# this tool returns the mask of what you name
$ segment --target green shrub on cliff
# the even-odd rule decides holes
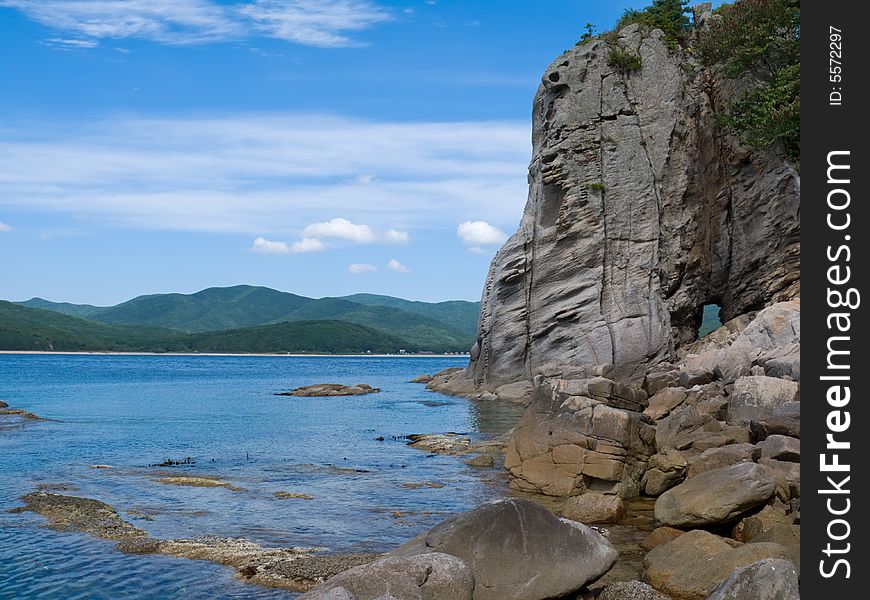
[[[631,24],[636,23],[654,29],[660,29],[665,35],[666,42],[672,47],[685,42],[689,30],[690,22],[686,13],[689,11],[687,0],[654,0],[651,5],[643,9],[626,9],[616,25],[617,31]]]
[[[800,98],[800,9],[798,0],[742,0],[733,4],[720,6],[708,27],[700,31],[697,46],[697,54],[706,65],[722,64],[727,77],[744,78],[750,82],[750,87],[737,98],[723,117],[723,125],[750,146],[761,149],[777,146],[790,161],[800,163],[800,122],[799,118]]]
[[[630,73],[640,70],[642,66],[642,61],[640,56],[633,52],[624,50],[614,46],[610,51],[608,58],[608,65],[615,70],[621,73]]]

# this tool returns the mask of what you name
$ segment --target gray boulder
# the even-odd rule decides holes
[[[335,576],[299,597],[299,600],[380,600],[386,598],[398,600],[472,600],[475,585],[473,573],[461,559],[447,554],[434,552],[405,557],[388,557],[369,564],[356,567]]]
[[[743,463],[734,466],[708,471],[687,480],[662,494],[656,501],[654,509],[656,520],[661,524],[677,527],[690,527],[725,524],[734,521],[744,513],[767,502],[776,492],[777,486],[775,480],[764,467],[753,463]]]
[[[620,582],[609,584],[598,597],[597,600],[670,600],[670,598],[658,592],[648,584],[634,580],[636,581]]]
[[[446,520],[428,532],[390,554],[394,556],[409,556],[434,552],[450,554],[461,559],[473,570],[475,582],[474,600],[539,600],[559,597],[576,592],[608,571],[617,560],[618,554],[612,545],[596,531],[582,524],[559,517],[536,503],[520,499],[509,499],[488,504]]]
[[[764,559],[738,569],[709,596],[708,600],[800,600],[798,576],[794,564],[787,560],[779,559]]]
[[[728,422],[743,422],[751,420],[763,420],[774,415],[774,409],[788,403],[799,400],[799,383],[767,376],[748,376],[737,379],[734,384],[734,389],[728,399]]]
[[[761,458],[782,461],[800,463],[800,439],[777,434],[768,435],[766,439],[758,444],[761,451]]]

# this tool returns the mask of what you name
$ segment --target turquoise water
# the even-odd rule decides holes
[[[33,513],[10,514],[19,497],[41,486],[64,484],[71,489],[62,493],[99,499],[117,508],[123,517],[156,537],[177,538],[210,535],[247,538],[265,546],[314,546],[337,552],[385,550],[404,542],[443,519],[446,514],[465,510],[503,493],[497,472],[471,469],[455,458],[425,455],[393,437],[430,432],[500,433],[510,424],[502,413],[486,414],[486,405],[435,394],[407,381],[420,374],[465,364],[465,358],[122,356],[0,355],[0,398],[11,406],[35,412],[51,421],[16,424],[0,420],[0,598],[291,598],[289,593],[252,586],[234,580],[232,570],[209,563],[159,556],[126,556],[114,550],[112,543],[73,533],[46,530],[42,517]],[[275,392],[317,382],[368,383],[384,390],[379,394],[358,397],[298,398],[275,396]],[[206,475],[227,480],[244,491],[159,485],[154,478],[161,474]],[[274,499],[275,491],[299,492],[315,497],[311,501]],[[196,464],[168,469],[148,465],[192,457]],[[403,484],[428,481],[447,484],[442,489],[407,489]],[[110,464],[112,469],[90,469],[93,464]],[[393,511],[410,514],[398,520]]]

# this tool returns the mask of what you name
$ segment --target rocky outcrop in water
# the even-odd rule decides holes
[[[280,392],[275,395],[282,396],[315,397],[350,396],[366,395],[381,392],[380,388],[375,388],[367,384],[346,385],[325,383],[323,384],[316,384],[299,387],[287,392]]]
[[[651,365],[673,358],[677,348],[694,340],[704,304],[721,304],[723,321],[793,296],[799,292],[799,178],[796,169],[770,154],[749,151],[718,130],[717,113],[734,94],[734,84],[697,65],[680,49],[669,49],[659,30],[645,33],[634,24],[622,30],[613,42],[597,38],[568,51],[549,65],[533,103],[533,154],[529,169],[530,193],[520,227],[493,259],[484,289],[478,338],[468,373],[476,387],[488,389],[540,374],[565,377],[590,366],[613,364],[616,378],[641,378]],[[638,55],[643,67],[632,74],[621,73],[607,64],[613,46]]]

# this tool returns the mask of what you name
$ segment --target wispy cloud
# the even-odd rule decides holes
[[[330,238],[337,238],[359,243],[371,243],[377,238],[369,225],[359,224],[355,224],[347,219],[341,218],[335,218],[327,222],[317,223],[309,225],[303,230],[302,235],[317,238],[325,237]]]
[[[6,224],[7,223],[0,222],[0,233],[11,232],[13,229],[10,225]]]
[[[0,6],[19,10],[32,19],[56,31],[67,33],[80,40],[94,42],[101,39],[139,38],[165,44],[186,45],[239,40],[259,35],[310,46],[341,47],[361,45],[347,33],[362,31],[392,18],[386,9],[366,0],[232,0],[223,2],[209,0],[0,0]]]
[[[355,274],[364,274],[374,272],[378,270],[376,266],[370,264],[358,263],[350,264],[348,268],[348,272]]]
[[[491,246],[503,243],[507,238],[507,234],[499,228],[485,221],[467,221],[459,224],[457,228],[457,234],[466,245],[470,246],[469,251],[476,253],[482,253],[481,246]]]
[[[302,115],[262,115],[183,119],[119,119],[69,125],[55,123],[6,125],[0,147],[0,205],[35,212],[61,213],[98,223],[140,229],[242,233],[279,239],[322,238],[345,229],[363,241],[370,233],[379,241],[401,242],[405,238],[394,226],[400,222],[405,233],[419,227],[453,229],[457,219],[484,219],[501,227],[512,227],[519,219],[527,192],[525,177],[529,151],[527,123],[483,122],[414,123],[369,121],[306,113]],[[378,177],[364,184],[356,180],[360,173],[378,173]],[[316,230],[303,234],[307,224],[317,224]]]
[[[320,240],[315,238],[308,238],[306,237],[293,243],[291,248],[294,253],[306,253],[317,252],[325,250],[326,248],[325,244]]]
[[[399,244],[405,244],[410,242],[410,235],[408,232],[391,229],[384,234],[384,238],[388,243]]]
[[[254,240],[251,250],[261,253],[268,254],[286,254],[290,252],[290,247],[285,242],[269,240],[263,237],[259,237]]]
[[[393,271],[401,273],[409,273],[410,269],[395,259],[390,259],[387,264],[387,268]]]

